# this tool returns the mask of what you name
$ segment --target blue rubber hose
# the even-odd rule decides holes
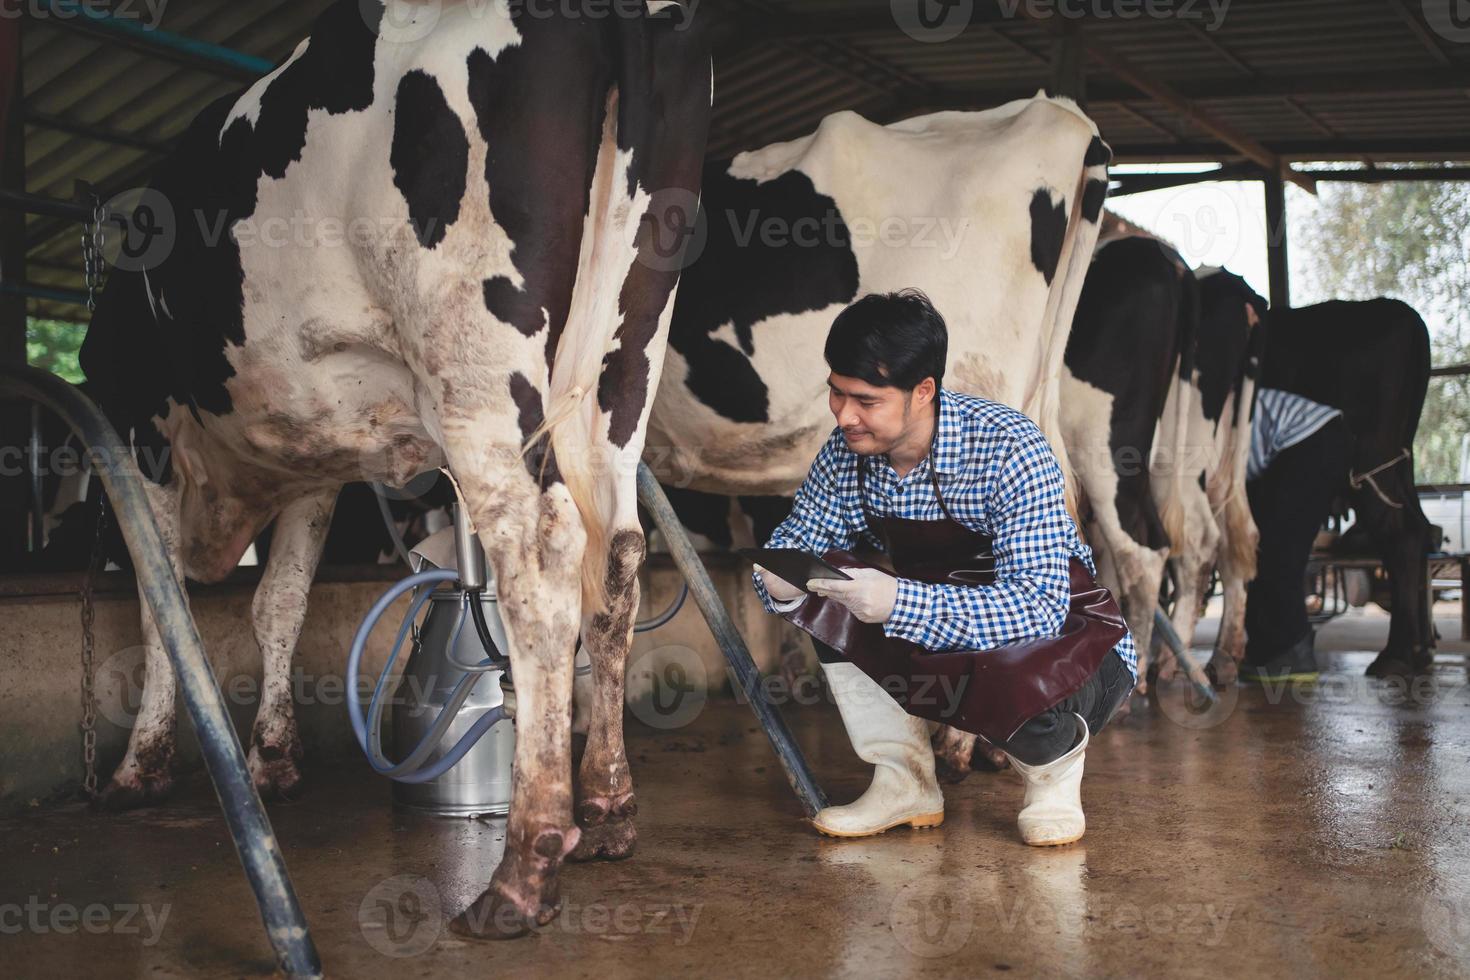
[[[458,580],[456,570],[434,568],[415,573],[391,586],[375,603],[357,630],[350,649],[347,670],[347,701],[354,734],[374,770],[399,782],[420,783],[437,778],[458,762],[479,738],[505,717],[503,705],[487,710],[443,757],[425,768],[418,768],[432,752],[451,724],[481,673],[500,668],[491,658],[466,669],[470,671],[456,686],[434,725],[403,761],[395,763],[387,759],[381,752],[381,728],[382,698],[404,640],[422,605],[433,593],[429,588],[415,597],[401,626],[370,700],[368,716],[364,718],[358,684],[361,662],[369,636],[386,610],[404,593],[422,586]],[[464,618],[464,608],[462,604],[452,640],[457,640]]]

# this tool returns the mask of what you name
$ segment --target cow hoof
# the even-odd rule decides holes
[[[1010,761],[1004,751],[991,745],[976,741],[976,750],[971,759],[971,770],[979,772],[999,772],[1010,768]]]
[[[527,934],[535,927],[549,922],[560,912],[557,906],[542,906],[532,916],[491,887],[464,911],[449,922],[449,931],[461,937],[478,940],[502,940],[518,938]]]
[[[262,800],[290,802],[299,798],[303,783],[299,765],[299,748],[295,754],[278,748],[256,745],[251,748],[248,764],[255,787]]]
[[[637,814],[637,803],[630,792],[619,798],[589,798],[582,801],[579,808],[579,821],[581,835],[577,845],[568,856],[571,861],[581,862],[599,859],[618,860],[630,857],[636,847],[637,837],[636,827],[632,818]]]
[[[1233,658],[1218,653],[1213,655],[1205,668],[1205,673],[1214,687],[1223,688],[1236,684],[1238,680],[1238,665]]]
[[[135,774],[121,779],[115,776],[91,803],[94,809],[112,812],[121,812],[160,804],[171,794],[173,783],[172,775],[167,773],[152,775]]]
[[[940,783],[947,784],[957,784],[962,782],[967,778],[971,771],[968,765],[963,769],[956,768],[949,760],[940,755],[935,754],[935,776]]]
[[[1379,679],[1394,678],[1412,678],[1417,672],[1412,664],[1397,657],[1384,652],[1379,654],[1367,668],[1365,672],[1366,676]]]

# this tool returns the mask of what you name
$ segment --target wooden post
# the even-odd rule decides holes
[[[1279,172],[1272,172],[1263,177],[1267,239],[1267,251],[1269,282],[1269,301],[1272,309],[1290,309],[1289,274],[1284,180]]]

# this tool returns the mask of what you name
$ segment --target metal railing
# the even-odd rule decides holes
[[[174,670],[207,767],[281,971],[289,977],[318,977],[322,973],[320,960],[290,880],[280,848],[247,767],[246,758],[225,708],[221,692],[204,654],[202,643],[145,494],[143,479],[130,452],[98,408],[75,387],[48,372],[28,366],[0,365],[0,394],[39,402],[63,420],[96,458],[93,470],[100,476],[133,561],[140,590],[149,607]]]

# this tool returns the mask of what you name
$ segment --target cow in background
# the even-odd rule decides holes
[[[1266,335],[1267,302],[1238,275],[1217,267],[1196,270],[1200,311],[1190,375],[1177,377],[1161,420],[1161,444],[1181,447],[1181,455],[1173,461],[1156,461],[1156,468],[1174,466],[1176,478],[1154,483],[1155,494],[1182,494],[1180,502],[1162,501],[1162,510],[1179,514],[1181,537],[1172,542],[1169,570],[1173,578],[1175,601],[1171,622],[1185,649],[1190,648],[1213,570],[1218,570],[1223,596],[1222,618],[1209,668],[1217,684],[1233,683],[1245,648],[1244,620],[1247,584],[1255,577],[1257,534],[1245,490],[1254,397]],[[1159,677],[1170,679],[1178,668],[1172,650],[1157,642]],[[1182,440],[1172,429],[1180,420],[1179,404],[1187,406],[1183,414],[1186,430]]]
[[[149,462],[148,500],[179,576],[209,582],[228,574],[267,521],[278,521],[252,615],[266,676],[248,758],[262,794],[288,794],[299,784],[301,749],[290,702],[289,668],[337,491],[347,481],[370,479],[396,486],[442,465],[451,473],[494,571],[517,690],[517,749],[505,854],[487,889],[457,926],[476,935],[519,935],[556,914],[558,872],[564,857],[623,857],[634,847],[633,795],[622,739],[623,682],[645,542],[636,514],[635,471],[662,362],[680,259],[656,233],[688,221],[696,200],[710,109],[712,76],[706,23],[679,5],[657,0],[609,15],[603,4],[563,4],[550,14],[503,3],[464,5],[338,0],[285,62],[249,88],[206,107],[155,173],[148,200],[173,214],[173,247],[111,275],[82,349],[82,365],[112,423]],[[137,726],[103,799],[115,807],[152,802],[169,791],[176,725],[173,674],[145,604],[146,684]],[[579,631],[592,659],[596,696],[574,820],[571,772],[572,663]]]
[[[1389,576],[1392,598],[1389,636],[1385,647],[1366,670],[1370,677],[1404,676],[1427,671],[1432,663],[1433,634],[1425,601],[1425,555],[1437,545],[1414,488],[1413,443],[1427,391],[1430,366],[1430,336],[1422,318],[1407,303],[1381,297],[1370,301],[1333,301],[1306,307],[1270,311],[1262,385],[1286,390],[1341,410],[1356,441],[1347,501],[1357,516],[1347,547],[1357,540],[1364,550],[1380,558]]]
[[[746,152],[706,167],[696,241],[703,240],[699,258],[684,272],[671,325],[668,359],[649,424],[646,460],[666,486],[723,495],[791,495],[834,425],[828,405],[823,345],[835,314],[864,293],[923,288],[947,320],[950,336],[945,386],[1008,404],[1034,418],[1066,468],[1059,413],[1061,357],[1098,231],[1111,154],[1092,122],[1069,100],[1037,96],[979,112],[940,112],[881,126],[848,111],[829,116],[808,136]],[[940,765],[967,772],[975,736],[944,730],[936,739]],[[698,505],[708,512],[703,520],[725,525],[729,502]]]
[[[1148,656],[1158,601],[1172,544],[1185,540],[1185,472],[1171,463],[1184,455],[1199,314],[1198,284],[1188,264],[1172,247],[1152,236],[1115,237],[1098,248],[1087,275],[1066,349],[1062,391],[1062,426],[1077,482],[1086,501],[1084,527],[1088,542],[1096,551],[1100,582],[1114,591],[1136,640],[1140,658],[1139,687],[1146,691]]]

